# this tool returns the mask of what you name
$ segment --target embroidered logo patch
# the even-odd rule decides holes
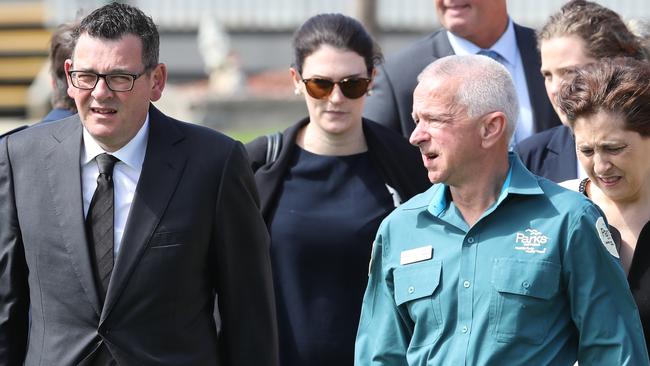
[[[544,254],[546,250],[545,244],[548,244],[549,238],[536,229],[529,228],[523,232],[516,232],[516,237],[515,244],[516,242],[515,250],[522,251],[529,254]]]
[[[608,227],[603,218],[604,217],[599,217],[596,222],[596,229],[601,241],[609,253],[613,256],[618,259],[619,257],[615,243],[612,237]]]

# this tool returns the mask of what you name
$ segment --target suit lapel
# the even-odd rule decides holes
[[[577,160],[575,148],[575,143],[570,129],[566,126],[562,126],[554,129],[555,130],[548,144],[548,150],[555,154],[548,154],[548,160],[549,172],[556,172],[557,177],[554,177],[558,182],[577,178]]]
[[[103,322],[109,314],[127,283],[129,278],[144,252],[153,233],[159,223],[181,177],[187,157],[183,151],[175,146],[184,136],[170,120],[151,105],[149,112],[150,118],[150,127],[145,157],[140,177],[137,186],[122,240],[121,248],[116,259],[100,321]]]
[[[521,57],[531,105],[533,112],[533,116],[534,132],[540,132],[555,126],[560,125],[559,119],[553,110],[547,95],[546,96],[544,81],[540,73],[541,65],[540,56],[535,46],[536,44],[534,32],[533,30],[514,24],[516,41]]]
[[[455,54],[448,37],[446,30],[443,28],[434,34],[432,42],[432,58],[424,65],[425,67],[431,62],[435,59]]]
[[[72,262],[74,270],[91,305],[99,316],[100,308],[98,294],[94,280],[87,240],[85,229],[82,198],[80,158],[82,141],[82,127],[80,119],[76,117],[68,120],[59,122],[59,128],[53,132],[54,139],[58,142],[45,159],[45,163],[55,211],[58,219],[58,230],[64,238],[64,243]]]
[[[534,133],[542,131],[541,124],[546,122],[543,119],[547,118],[542,110],[544,109],[543,102],[545,95],[539,95],[538,91],[544,91],[545,87],[543,84],[543,80],[539,77],[540,73],[541,64],[539,60],[539,55],[534,46],[529,45],[534,36],[527,34],[527,30],[515,24],[515,34],[517,46],[519,48],[531,105],[533,112]]]

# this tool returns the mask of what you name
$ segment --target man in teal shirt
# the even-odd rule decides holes
[[[355,366],[494,365],[573,365],[577,359],[581,365],[649,365],[648,356],[637,310],[618,260],[618,254],[601,212],[584,197],[531,174],[508,149],[517,115],[517,97],[510,76],[503,66],[485,56],[451,56],[435,61],[422,72],[414,96],[413,114],[416,126],[409,140],[420,148],[432,187],[396,209],[381,225],[374,244],[369,277],[356,344]]]

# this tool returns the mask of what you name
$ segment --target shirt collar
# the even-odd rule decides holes
[[[141,170],[145,156],[149,126],[149,115],[148,112],[145,121],[136,135],[124,146],[120,149],[110,154],[118,158],[123,163],[136,170]],[[82,166],[93,160],[96,156],[105,152],[98,144],[84,126],[83,131],[83,148],[81,156],[81,162]]]
[[[506,30],[496,42],[488,49],[497,52],[510,65],[516,65],[517,45],[513,22],[509,18]],[[471,55],[476,54],[483,49],[479,47],[471,42],[452,33],[447,31],[447,36],[454,52],[457,55]]]
[[[489,214],[494,208],[501,204],[509,194],[524,194],[528,195],[543,194],[536,177],[525,168],[517,155],[512,152],[508,152],[509,164],[509,168],[508,173],[502,187],[498,198],[492,209],[488,209],[485,214]],[[428,207],[428,211],[433,215],[439,217],[448,209],[450,202],[450,194],[448,185],[439,184],[437,189],[434,193],[431,201]]]

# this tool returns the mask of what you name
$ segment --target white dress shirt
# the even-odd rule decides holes
[[[535,133],[533,122],[533,114],[523,64],[519,50],[517,45],[513,21],[510,19],[506,30],[493,46],[488,49],[498,53],[503,59],[501,63],[507,68],[513,80],[519,103],[519,114],[513,138],[513,143],[516,143]],[[465,39],[459,37],[448,31],[447,35],[453,50],[456,55],[471,55],[476,54],[483,49]]]
[[[121,160],[115,164],[113,172],[114,196],[114,254],[116,259],[120,248],[122,238],[141,172],[146,150],[149,130],[149,116],[148,113],[145,122],[133,139],[120,149],[110,154]],[[95,157],[105,152],[92,137],[84,126],[83,133],[83,146],[80,159],[84,216],[87,216],[92,197],[97,187],[97,178],[99,173]]]

